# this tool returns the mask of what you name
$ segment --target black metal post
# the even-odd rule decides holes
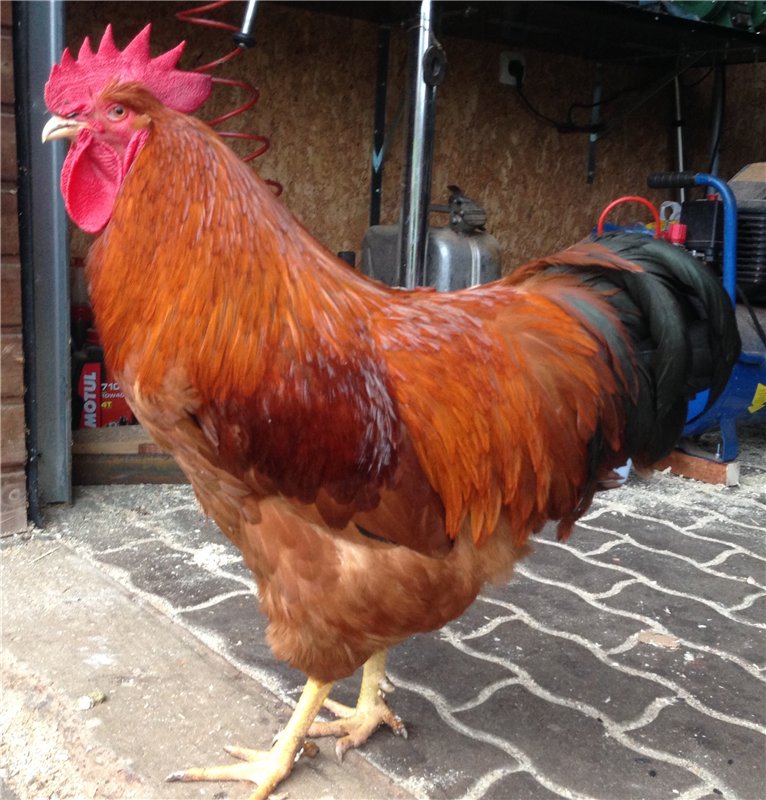
[[[383,175],[387,93],[389,62],[390,38],[390,30],[386,27],[381,26],[378,32],[377,57],[377,68],[372,155],[371,180],[370,211],[369,222],[370,226],[378,225],[380,221],[382,197],[382,185]]]
[[[677,75],[674,79],[674,128],[676,148],[676,160],[675,167],[677,172],[684,172],[686,168],[685,163],[684,136],[684,121],[680,78]],[[683,203],[686,199],[686,190],[683,186],[677,189],[679,202]]]
[[[38,2],[13,2],[14,48],[14,73],[16,105],[20,241],[25,369],[27,444],[28,453],[27,482],[30,518],[37,526],[42,524],[41,509],[45,503],[71,502],[70,334],[69,307],[68,234],[66,214],[58,185],[66,149],[63,142],[42,144],[41,132],[48,115],[43,96],[43,90],[53,64],[60,58],[64,45],[64,4],[58,0],[42,0]]]

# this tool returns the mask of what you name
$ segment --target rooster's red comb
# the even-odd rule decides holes
[[[140,82],[166,106],[182,113],[190,113],[202,105],[211,92],[211,78],[207,75],[175,69],[185,46],[185,41],[156,58],[151,58],[149,47],[151,25],[147,25],[121,52],[115,45],[111,25],[107,25],[97,51],[93,53],[88,36],[84,39],[76,60],[67,47],[64,51],[60,65],[54,65],[45,88],[45,102],[53,113],[63,114],[96,96],[111,82]]]

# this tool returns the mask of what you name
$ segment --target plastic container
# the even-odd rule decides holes
[[[74,429],[110,427],[134,424],[136,420],[119,385],[109,378],[104,359],[103,352],[95,328],[87,331],[85,345],[74,353],[72,359],[73,374],[72,379],[72,424]]]

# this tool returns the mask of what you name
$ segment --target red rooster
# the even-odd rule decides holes
[[[95,54],[86,38],[76,60],[67,50],[46,84],[46,103],[53,113],[42,138],[73,140],[61,178],[68,213],[83,230],[100,233],[87,262],[91,295],[108,363],[142,424],[187,473],[204,510],[240,550],[256,577],[273,653],[309,676],[293,716],[269,752],[232,750],[242,760],[234,765],[176,773],[173,779],[247,779],[259,784],[255,797],[264,798],[289,774],[307,736],[335,734],[339,753],[364,742],[381,723],[406,732],[381,695],[386,649],[415,633],[436,629],[461,614],[487,581],[507,580],[515,561],[526,553],[528,535],[555,519],[562,537],[588,507],[596,488],[629,458],[644,467],[669,452],[681,430],[689,397],[708,386],[714,398],[724,385],[740,347],[731,307],[714,276],[681,250],[640,235],[611,235],[533,262],[492,284],[448,294],[394,290],[364,278],[323,248],[208,126],[189,116],[210,94],[209,78],[175,69],[183,46],[151,59],[148,27],[120,52],[108,27]],[[358,706],[333,723],[314,723],[334,683],[365,665]]]

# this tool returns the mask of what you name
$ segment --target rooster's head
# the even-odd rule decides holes
[[[43,141],[68,137],[72,143],[61,174],[61,186],[67,210],[77,225],[87,232],[96,233],[108,223],[120,185],[150,133],[152,120],[137,103],[130,104],[130,97],[142,97],[183,113],[195,111],[208,97],[211,90],[211,77],[199,73],[177,70],[176,65],[184,49],[185,42],[155,58],[150,58],[149,41],[151,26],[147,25],[122,51],[115,46],[110,25],[106,28],[97,51],[93,52],[88,37],[84,40],[76,60],[66,48],[60,65],[54,65],[45,88],[45,104],[54,115],[43,129]]]

